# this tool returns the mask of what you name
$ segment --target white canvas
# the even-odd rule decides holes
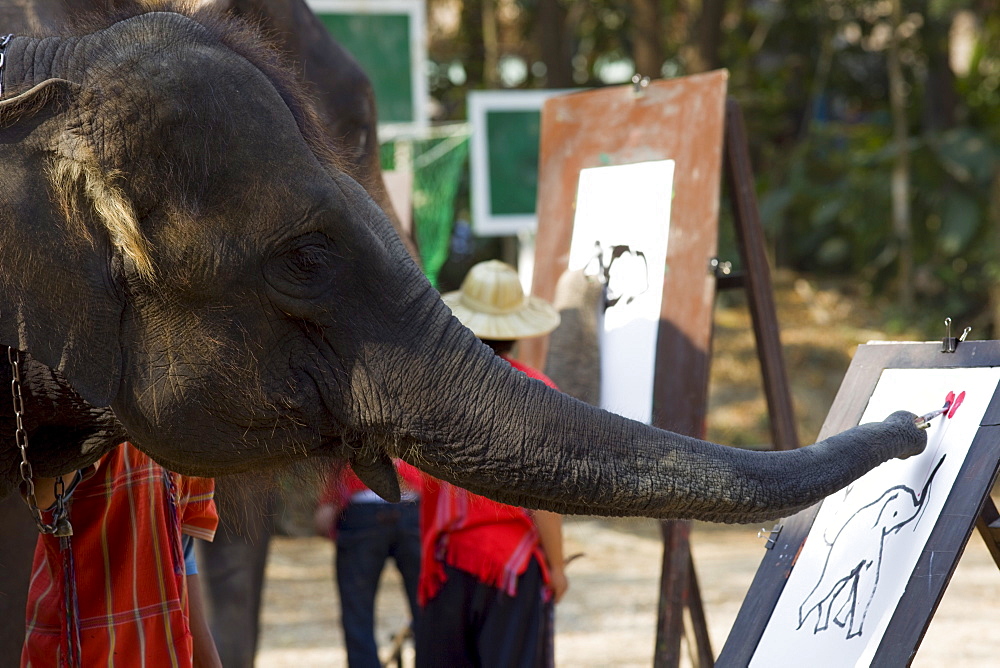
[[[604,265],[610,263],[614,246],[627,246],[629,250],[616,259],[612,267],[610,289],[622,299],[606,310],[600,339],[601,357],[601,407],[647,424],[651,422],[656,348],[666,262],[674,166],[674,160],[664,160],[581,170],[579,182],[569,262],[569,270],[585,269],[589,273],[596,273],[599,254]]]
[[[888,461],[845,489],[825,499],[752,659],[751,667],[803,666],[836,668],[869,666],[958,474],[1000,378],[1000,368],[969,368],[961,369],[884,369],[861,422],[875,422],[900,409],[922,414],[943,407],[948,391],[961,401],[952,415],[934,418],[928,431],[928,446],[923,454],[908,459]]]

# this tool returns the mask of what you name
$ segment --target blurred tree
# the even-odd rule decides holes
[[[722,29],[725,12],[725,0],[702,0],[699,14],[693,25],[692,38],[695,48],[689,57],[691,61],[687,69],[693,73],[721,68],[720,51],[723,36]]]
[[[539,46],[539,62],[542,66],[535,70],[544,76],[546,88],[570,88],[574,84],[572,63],[573,45],[570,35],[569,13],[564,3],[559,0],[538,0],[534,23],[536,42]]]
[[[661,40],[660,0],[629,0],[630,10],[630,34],[632,50],[632,56],[635,71],[641,75],[658,78],[661,74],[664,57],[663,47]]]

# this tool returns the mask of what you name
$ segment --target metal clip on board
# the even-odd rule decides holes
[[[761,529],[757,534],[757,538],[762,538],[767,535],[768,539],[765,545],[765,549],[773,549],[780,534],[783,528],[783,526],[780,522],[775,524],[771,530]]]
[[[965,341],[967,336],[971,332],[971,327],[966,327],[963,331],[960,337],[955,337],[951,336],[951,327],[952,319],[948,316],[944,322],[946,329],[946,334],[942,341],[942,348],[941,352],[946,353],[953,353],[956,351],[958,344]]]
[[[633,94],[637,96],[641,96],[650,83],[650,77],[641,75],[637,73],[631,79],[633,86]]]

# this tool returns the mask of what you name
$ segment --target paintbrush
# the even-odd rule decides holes
[[[948,402],[941,408],[916,417],[914,420],[914,424],[920,429],[925,429],[929,428],[932,419],[947,412],[950,407],[950,402]]]
[[[932,419],[948,412],[951,408],[956,399],[954,392],[949,392],[947,396],[943,407],[920,416],[914,418],[914,424],[920,429],[925,429],[929,428]],[[957,399],[959,404],[964,397],[965,393],[963,392]],[[957,409],[957,405],[954,407]]]

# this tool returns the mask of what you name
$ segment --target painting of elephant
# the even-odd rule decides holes
[[[210,477],[280,466],[294,459],[347,460],[367,485],[389,500],[400,496],[390,459],[397,456],[438,477],[507,503],[562,512],[747,522],[782,516],[814,503],[887,459],[921,452],[927,439],[904,411],[794,452],[750,452],[681,436],[616,416],[555,392],[511,369],[458,323],[414,263],[384,210],[354,176],[350,158],[329,142],[297,79],[248,26],[213,11],[151,11],[143,4],[131,17],[121,13],[56,37],[14,36],[5,49],[0,110],[0,180],[0,287],[9,299],[0,308],[0,342],[31,354],[73,398],[60,421],[87,420],[93,407],[108,407],[134,443],[171,470]],[[31,459],[37,474],[52,475],[85,466],[114,444],[91,438],[71,442],[39,437],[32,442]],[[18,450],[8,447],[0,464],[0,493],[7,494],[18,485]]]

